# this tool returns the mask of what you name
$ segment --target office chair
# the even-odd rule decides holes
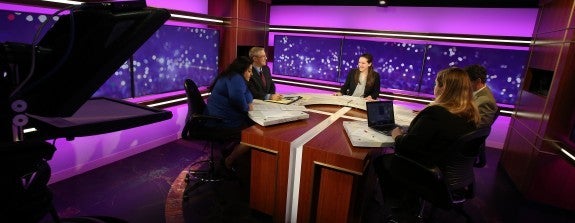
[[[475,181],[473,165],[476,161],[480,146],[485,140],[490,132],[490,127],[484,127],[476,130],[461,137],[454,143],[450,147],[448,151],[449,156],[445,160],[445,164],[442,168],[433,164],[423,163],[397,153],[393,157],[391,162],[391,171],[393,178],[403,185],[408,191],[417,195],[420,199],[421,203],[418,218],[423,221],[426,204],[432,205],[431,216],[433,216],[434,208],[440,208],[446,210],[454,210],[458,213],[464,216],[467,222],[471,222],[471,218],[463,209],[463,204],[468,200],[472,199],[475,195],[474,187]]]
[[[206,127],[205,124],[208,120],[221,121],[222,119],[218,117],[204,115],[203,113],[206,107],[206,104],[197,86],[194,81],[190,79],[186,79],[184,85],[187,97],[188,109],[185,125],[182,132],[182,139],[206,141],[209,145],[209,157],[207,160],[203,160],[196,162],[191,165],[185,180],[188,185],[187,190],[192,190],[202,184],[189,185],[191,178],[199,179],[201,183],[221,181],[224,177],[216,171],[216,166],[214,150],[214,143],[228,144],[234,141],[238,141],[240,139],[240,135],[237,130],[222,128],[216,128]],[[201,163],[207,163],[207,167],[201,165],[205,168],[199,170],[193,169],[196,165]]]
[[[486,161],[487,163],[485,151],[486,144],[484,141],[483,143],[480,147],[480,149],[476,160],[474,164],[474,167],[478,168],[482,168],[486,166]],[[496,120],[500,114],[501,108],[498,108],[495,114],[492,122],[489,126],[490,129],[491,127]]]
[[[91,216],[67,218],[60,218],[52,202],[54,197],[48,186],[48,183],[51,176],[51,169],[47,161],[51,159],[56,149],[54,146],[44,141],[20,141],[16,142],[10,142],[0,143],[0,171],[2,178],[0,181],[0,186],[3,188],[1,196],[3,200],[0,204],[0,219],[13,219],[17,222],[39,222],[48,216],[52,222],[59,223],[69,222],[100,223],[127,223],[127,221],[113,217],[101,216]]]

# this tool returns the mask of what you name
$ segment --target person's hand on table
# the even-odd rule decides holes
[[[397,127],[393,129],[391,133],[391,137],[395,140],[396,137],[402,134],[403,134],[403,132],[400,127]]]
[[[371,97],[372,96],[368,96],[364,98],[366,101],[377,101]]]
[[[272,94],[270,98],[272,99],[270,100],[281,100],[283,97],[283,95],[279,94]]]
[[[341,96],[342,95],[341,92],[336,92],[332,95],[337,96]]]

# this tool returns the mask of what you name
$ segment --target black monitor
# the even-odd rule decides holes
[[[146,7],[145,1],[128,1],[124,2],[92,3],[83,4],[71,10],[69,14],[63,15],[37,44],[35,62],[27,62],[21,63],[35,65],[20,68],[19,77],[22,82],[12,96],[12,100],[21,99],[27,103],[26,113],[46,117],[65,117],[72,116],[144,42],[160,28],[170,16],[168,10]],[[30,74],[30,67],[35,67]]]

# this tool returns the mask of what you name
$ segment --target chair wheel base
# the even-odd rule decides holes
[[[218,174],[217,173],[215,167],[214,162],[210,160],[204,160],[195,163],[191,165],[189,169],[185,179],[186,183],[189,183],[191,179],[194,179],[206,182],[215,182],[223,180],[223,177]],[[204,165],[195,170],[193,167],[200,163],[208,163],[207,167]]]
[[[190,180],[193,178],[201,181],[210,182],[217,182],[222,180],[224,179],[211,171],[190,171],[188,174],[187,178]]]

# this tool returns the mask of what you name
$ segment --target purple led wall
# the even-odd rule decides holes
[[[113,75],[94,93],[93,97],[107,97],[119,99],[124,99],[132,97],[131,89],[132,89],[130,69],[129,68],[129,61],[127,61],[116,71],[115,71]]]
[[[341,43],[341,38],[334,38],[302,36],[275,36],[273,72],[277,74],[289,76],[331,81],[335,82],[338,80],[339,70]]]
[[[386,42],[367,39],[343,39],[330,37],[275,35],[273,73],[282,75],[343,83],[349,71],[357,66],[359,56],[364,53],[370,53],[374,57],[373,64],[374,68],[380,75],[382,88],[392,90],[399,90],[432,96],[434,83],[437,72],[451,66],[463,67],[473,64],[479,64],[485,66],[489,72],[487,82],[499,104],[514,104],[524,76],[525,67],[528,57],[528,50],[524,48],[499,48],[469,47],[457,45],[419,44],[400,42]],[[341,67],[341,72],[338,72],[337,67]]]
[[[450,7],[381,7],[359,6],[272,6],[270,10],[270,26],[279,26],[318,27],[335,28],[373,30],[426,33],[465,34],[478,35],[531,37],[538,12],[538,8],[472,8]]]
[[[59,17],[57,16],[52,16],[52,10],[32,10],[33,12],[22,11],[0,10],[0,33],[0,42],[15,42],[31,44],[43,22],[47,22],[37,36],[37,43],[51,27]],[[120,99],[131,97],[131,89],[129,67],[127,63],[124,63],[114,74],[93,96],[102,96]],[[16,9],[26,9],[30,7],[12,7]],[[36,13],[34,12],[45,12],[43,13]]]
[[[38,42],[55,22],[60,17],[56,16],[54,17],[49,14],[44,14],[31,12],[27,12],[8,10],[0,10],[0,42],[15,42],[31,44],[36,34],[43,22],[48,22],[38,35],[37,40]]]
[[[217,74],[219,39],[219,31],[212,29],[174,26],[164,25],[145,43],[138,50],[134,55],[134,60],[135,96],[137,97],[145,95],[162,93],[184,89],[184,80],[188,78],[192,79],[200,86],[208,86]]]
[[[331,28],[337,28],[349,30],[375,30],[420,33],[477,35],[496,36],[503,40],[507,37],[531,37],[538,12],[538,8],[471,8],[449,7],[381,7],[359,6],[272,6],[270,13],[270,26],[295,26],[313,30],[314,27]],[[413,91],[423,94],[432,94],[433,80],[438,70],[454,64],[462,66],[474,63],[484,64],[490,72],[488,83],[494,92],[499,103],[513,104],[522,79],[528,51],[528,47],[502,46],[496,46],[480,44],[469,44],[407,40],[406,44],[421,46],[431,46],[429,54],[424,62],[423,56],[419,62],[415,62],[416,55],[410,56],[413,51],[398,51],[387,55],[402,55],[393,62],[397,63],[390,66],[392,73],[385,73],[382,65],[377,65],[378,61],[383,62],[389,49],[385,50],[374,42],[390,42],[403,40],[388,40],[381,37],[379,41],[367,38],[365,42],[357,41],[366,46],[348,46],[344,45],[342,51],[341,77],[337,80],[341,82],[349,69],[355,66],[351,60],[364,50],[379,58],[374,59],[375,68],[382,76],[382,87],[390,89]],[[457,53],[461,58],[444,57],[441,50],[443,44],[458,49]],[[275,36],[282,34],[270,32],[270,46],[276,42],[271,42]],[[339,38],[344,38],[345,43],[351,37],[341,34]],[[420,71],[420,82],[411,82],[418,78],[417,71]],[[428,63],[422,71],[421,67],[422,63]],[[409,69],[400,69],[401,64]],[[397,75],[392,72],[399,72],[403,74]],[[418,64],[412,66],[405,64]]]
[[[433,94],[434,81],[438,71],[451,66],[463,67],[473,64],[479,64],[485,66],[488,72],[487,84],[492,91],[498,103],[509,104],[514,104],[522,82],[524,77],[525,68],[530,51],[524,50],[498,49],[440,45],[429,45],[426,52],[424,72],[421,84],[421,93]]]
[[[170,1],[162,0],[146,0],[146,4],[150,7],[172,9],[181,11],[198,13],[203,14],[208,14],[208,0],[168,0]]]
[[[359,56],[364,53],[370,53],[373,57],[373,64],[374,70],[380,74],[382,88],[412,91],[418,91],[418,89],[423,63],[423,57],[425,49],[425,45],[399,42],[387,42],[349,39],[344,39],[342,50],[342,69],[339,82],[344,83],[347,75],[352,68],[357,68]]]

